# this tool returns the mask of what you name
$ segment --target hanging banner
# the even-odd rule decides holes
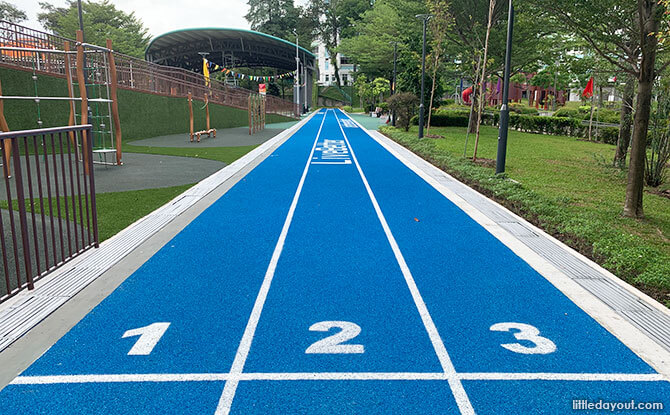
[[[262,83],[258,85],[259,89],[259,94],[264,95],[266,95],[266,84]]]

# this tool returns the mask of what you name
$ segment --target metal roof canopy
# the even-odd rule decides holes
[[[227,68],[240,68],[269,67],[288,71],[295,70],[296,45],[288,41],[266,34],[249,30],[222,28],[195,28],[172,31],[154,38],[148,46],[145,52],[146,60],[163,65],[180,67],[197,72],[202,72],[202,58],[199,52],[208,52],[207,60]],[[314,71],[316,62],[315,55],[300,46],[299,55],[301,61],[310,71]]]

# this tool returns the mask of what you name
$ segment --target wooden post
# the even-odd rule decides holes
[[[7,163],[4,168],[5,177],[10,177],[11,173],[10,163],[11,149],[11,140],[4,140],[4,144],[3,148],[5,155],[5,159]],[[9,128],[6,120],[4,114],[4,101],[0,98],[0,130],[3,132],[8,132]],[[2,88],[0,82],[0,97],[2,94]]]
[[[112,116],[114,124],[115,137],[116,159],[117,165],[122,165],[122,133],[119,113],[118,110],[118,104],[117,91],[118,81],[114,55],[112,51],[112,39],[107,39],[106,43],[108,57],[110,79],[106,81],[110,82],[110,93],[111,97],[108,97],[112,100],[111,107]]]
[[[188,103],[189,107],[190,125],[190,141],[193,142],[194,138],[194,123],[193,118],[192,97],[192,93],[188,91]]]
[[[75,126],[75,103],[73,99],[74,97],[72,82],[71,64],[70,57],[68,53],[66,53],[70,51],[70,45],[69,41],[64,41],[64,47],[65,53],[64,57],[65,69],[66,81],[67,79],[68,97],[71,98],[69,104],[70,110],[68,124],[70,126]],[[69,135],[72,146],[76,145],[75,135],[74,132],[69,132],[68,135]]]
[[[249,95],[248,100],[248,117],[249,131],[249,135],[252,135],[252,97],[253,96]]]
[[[210,127],[210,116],[208,102],[208,96],[206,92],[204,95],[205,106],[206,114],[206,129],[208,132],[209,135]]]
[[[81,124],[83,125],[88,124],[88,102],[86,88],[86,80],[84,74],[84,58],[83,35],[83,31],[79,30],[76,33],[77,49],[76,68],[77,74],[77,78],[81,100],[81,106],[80,110],[81,114]],[[82,131],[82,149],[84,164],[84,170],[86,175],[90,174],[88,146],[88,140],[90,139],[86,130]]]

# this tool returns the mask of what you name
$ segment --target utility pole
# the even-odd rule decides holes
[[[425,67],[426,45],[426,32],[427,22],[432,16],[429,14],[420,14],[415,16],[415,17],[423,20],[423,33],[422,56],[422,63],[421,86],[421,92],[419,112],[419,129],[418,138],[423,138],[424,134],[424,115],[425,111],[424,104],[425,78]]]
[[[396,85],[397,69],[397,46],[398,42],[396,41],[392,41],[394,42],[389,42],[394,45],[393,64],[393,78],[391,91],[391,95],[395,94]],[[392,126],[396,127],[396,117],[395,110],[393,110],[391,115],[392,119]]]
[[[504,78],[502,105],[500,115],[498,142],[496,164],[496,174],[504,173],[505,169],[507,140],[508,136],[509,113],[508,100],[510,77],[511,63],[512,41],[514,18],[514,10],[512,0],[509,0],[508,24]]]

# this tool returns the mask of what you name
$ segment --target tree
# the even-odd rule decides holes
[[[312,34],[313,28],[308,19],[305,18],[303,9],[295,6],[293,0],[248,0],[249,12],[245,15],[245,19],[249,22],[251,29],[283,39],[294,41],[295,37],[294,30],[298,33],[299,43],[309,49],[313,38]]]
[[[130,14],[118,9],[108,0],[97,1],[91,0],[82,2],[83,18],[85,30],[86,41],[91,44],[104,45],[107,38],[112,39],[115,51],[137,57],[142,58],[150,39],[148,32],[141,21],[131,12]],[[77,6],[77,2],[71,0],[66,7],[58,7],[46,2],[39,3],[43,11],[38,14],[38,20],[47,30],[64,37],[75,38],[79,25]]]
[[[416,111],[419,101],[416,95],[408,92],[401,92],[393,95],[387,99],[390,109],[396,113],[398,117],[397,123],[407,131],[409,131],[410,121]]]
[[[486,70],[490,35],[492,24],[492,19],[495,7],[496,0],[490,0],[489,8],[488,21],[486,32],[483,56],[482,61],[481,79],[486,81]],[[473,157],[473,161],[476,161],[477,155],[478,144],[480,136],[480,127],[482,114],[486,100],[486,92],[485,88],[486,82],[481,82],[480,96],[478,108],[476,130],[476,134]]]
[[[643,217],[643,200],[645,160],[653,84],[657,75],[665,69],[667,62],[660,67],[656,68],[656,58],[658,47],[658,39],[657,34],[666,8],[656,0],[586,0],[578,2],[570,0],[534,0],[536,4],[551,12],[558,20],[569,27],[588,44],[590,48],[596,52],[613,66],[637,78],[638,84],[638,96],[636,107],[625,200],[623,211],[625,217]]]
[[[335,79],[338,87],[342,86],[339,70],[339,65],[337,61],[338,46],[341,40],[344,36],[351,36],[355,35],[355,29],[351,28],[360,20],[363,13],[372,7],[371,0],[310,0],[309,7],[311,15],[315,21],[315,26],[317,37],[323,42],[328,53],[331,57],[330,63],[333,67]]]
[[[451,23],[451,17],[448,12],[448,0],[428,0],[428,6],[432,17],[429,25],[432,38],[431,42],[432,50],[429,62],[432,62],[432,82],[428,112],[427,128],[427,132],[430,132],[430,127],[434,98],[435,96],[437,72],[444,53],[444,43],[447,30]]]
[[[15,6],[5,1],[0,1],[0,19],[3,20],[14,23],[19,23],[27,19],[27,15],[23,10],[19,9]]]
[[[371,89],[372,95],[377,99],[378,97],[379,102],[383,101],[383,95],[390,92],[390,84],[389,80],[381,77],[378,77],[372,81]]]
[[[364,101],[366,106],[370,105],[370,101],[375,97],[372,86],[368,81],[366,75],[361,73],[356,78],[354,82],[354,86],[358,93],[359,99]]]

